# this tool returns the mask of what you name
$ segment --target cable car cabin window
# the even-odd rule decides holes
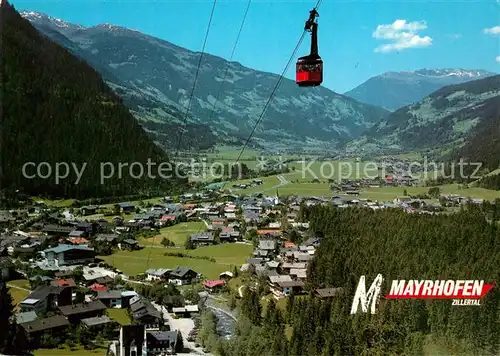
[[[297,63],[296,74],[296,82],[300,85],[320,85],[322,82],[322,63],[310,64]]]

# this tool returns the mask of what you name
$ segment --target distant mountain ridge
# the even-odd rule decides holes
[[[41,31],[85,60],[101,73],[108,83],[145,127],[165,147],[172,147],[176,142],[172,134],[172,125],[177,126],[183,121],[200,54],[136,31],[113,25],[105,24],[87,28],[27,10],[21,14]],[[284,79],[254,135],[256,144],[288,148],[330,144],[334,145],[342,140],[355,138],[389,114],[386,110],[359,102],[349,97],[335,93],[323,87],[311,88],[298,88],[294,81]],[[252,130],[279,77],[275,74],[257,71],[206,53],[203,60],[187,122],[198,132],[207,132],[207,141],[222,143],[241,143]],[[185,136],[193,144],[200,143],[199,136],[188,129]],[[227,66],[228,67],[223,90],[219,101],[215,102]],[[215,103],[215,115],[211,115]]]
[[[481,147],[479,138],[487,135],[500,136],[499,131],[486,132],[481,127],[487,123],[487,127],[497,127],[500,120],[500,75],[497,75],[460,84],[452,85],[442,88],[416,103],[400,109],[393,113],[369,130],[359,138],[348,143],[345,148],[352,152],[362,151],[367,152],[383,152],[438,151],[454,150],[464,145],[468,146],[472,137],[476,137],[472,145],[476,148]],[[469,149],[464,151],[468,157],[472,159],[474,149]],[[480,153],[482,157],[492,154],[498,155],[498,152]]]
[[[394,111],[405,106],[413,104],[417,102],[433,92],[447,85],[460,84],[468,81],[480,79],[495,75],[497,74],[479,69],[445,68],[443,69],[422,69],[414,71],[388,72],[371,78],[357,87],[345,93],[347,95],[359,101],[378,106]]]

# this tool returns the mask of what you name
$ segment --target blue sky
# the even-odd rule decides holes
[[[439,1],[399,0],[387,1],[323,0],[319,12],[319,52],[324,62],[324,86],[341,93],[351,89],[373,76],[389,71],[394,71],[449,67],[476,68],[499,72],[500,66],[500,26],[500,3],[496,0],[443,0]],[[41,0],[35,1],[11,0],[17,10],[29,10],[43,12],[51,16],[86,26],[109,23],[134,29],[195,51],[201,51],[213,0],[159,0],[155,1],[135,0],[111,0],[107,1],[89,0]],[[309,11],[315,4],[316,0],[253,0],[233,59],[248,67],[276,73],[282,72],[300,36]],[[228,59],[230,55],[248,0],[218,0],[206,48],[206,52]],[[309,36],[303,43],[298,56],[307,55],[309,50]],[[293,79],[293,65],[286,76]]]

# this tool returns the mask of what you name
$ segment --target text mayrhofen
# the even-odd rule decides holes
[[[390,292],[384,296],[385,299],[453,299],[453,305],[480,305],[479,300],[485,296],[494,286],[493,284],[485,284],[483,280],[393,280],[391,286]],[[361,276],[356,291],[351,310],[351,315],[357,312],[359,304],[361,304],[362,311],[366,313],[369,305],[371,302],[371,313],[374,314],[376,310],[376,306],[380,297],[380,291],[383,281],[383,277],[379,273],[367,292],[365,286],[365,276]]]

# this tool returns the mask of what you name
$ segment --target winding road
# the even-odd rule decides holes
[[[260,191],[253,193],[253,195],[261,194],[268,191],[276,189],[285,185],[286,185],[291,183],[286,179],[284,175],[280,175],[276,176],[280,183],[269,188],[264,189]]]
[[[183,346],[191,351],[188,353],[181,353],[184,355],[212,355],[208,353],[204,353],[202,348],[196,347],[194,342],[187,341],[189,334],[194,327],[194,322],[192,319],[188,318],[174,319],[170,314],[165,307],[153,302],[151,303],[157,310],[161,312],[164,318],[168,323],[173,330],[179,330],[183,337]]]

